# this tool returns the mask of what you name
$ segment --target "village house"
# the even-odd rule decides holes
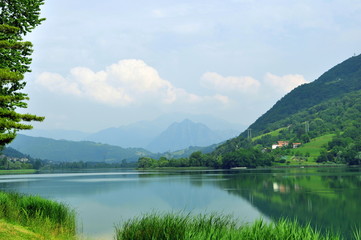
[[[290,145],[289,144],[289,142],[287,141],[278,141],[277,144],[273,144],[272,147],[272,149],[280,148],[286,146]]]
[[[287,141],[278,141],[277,144],[273,144],[272,147],[272,149],[281,148],[285,146],[288,146],[289,144],[289,142]],[[302,144],[300,143],[292,143],[292,148],[296,148],[300,146]]]
[[[299,143],[293,143],[293,148],[297,148],[301,145],[303,144]]]

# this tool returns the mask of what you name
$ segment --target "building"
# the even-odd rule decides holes
[[[280,148],[286,146],[290,145],[289,144],[289,142],[287,141],[278,141],[277,144],[272,145],[272,149]]]

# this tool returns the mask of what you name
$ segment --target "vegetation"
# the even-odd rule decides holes
[[[262,220],[257,221],[251,225],[244,225],[238,226],[236,221],[227,216],[217,215],[200,215],[196,216],[175,214],[156,214],[152,213],[141,217],[129,220],[122,225],[116,227],[116,240],[146,240],[150,239],[165,240],[175,239],[180,240],[195,239],[199,240],[222,239],[234,240],[241,239],[268,239],[272,240],[277,239],[281,240],[285,239],[294,240],[340,239],[342,239],[339,235],[330,233],[322,234],[321,232],[314,229],[308,224],[304,226],[300,225],[297,221],[292,221],[283,219],[274,223],[267,223]],[[357,233],[355,233],[355,239],[359,239]]]
[[[272,155],[264,153],[257,149],[246,149],[242,148],[235,151],[227,153],[223,155],[205,154],[199,151],[192,153],[189,158],[171,159],[167,159],[166,157],[162,157],[158,160],[148,157],[143,157],[139,158],[138,163],[138,168],[156,168],[179,167],[202,167],[217,168],[228,169],[236,167],[246,167],[253,168],[259,166],[271,166],[273,159]]]
[[[125,148],[92,142],[87,141],[75,142],[77,141],[57,140],[39,137],[31,137],[19,134],[16,138],[9,146],[21,152],[31,155],[32,157],[59,162],[100,162],[113,163],[122,162],[122,160],[126,160],[129,162],[136,162],[140,156],[153,156],[149,151],[139,148]]]
[[[351,239],[351,234],[354,229],[361,229],[359,200],[361,197],[361,192],[358,190],[361,183],[360,174],[360,168],[316,168],[294,169],[252,170],[243,170],[241,174],[237,174],[230,178],[225,177],[222,181],[216,181],[215,186],[225,190],[230,194],[246,199],[255,207],[265,215],[271,217],[275,222],[282,218],[293,219],[297,219],[298,222],[303,225],[310,223],[313,228],[316,228],[323,232],[332,229],[340,234],[347,239]]]
[[[267,112],[256,121],[250,128],[254,137],[249,141],[245,141],[247,131],[221,145],[215,150],[214,154],[221,155],[236,151],[241,148],[269,149],[276,141],[289,141],[289,143],[302,143],[301,148],[294,150],[285,148],[279,149],[272,154],[276,162],[287,163],[294,157],[312,162],[322,163],[330,162],[353,165],[361,163],[361,136],[359,119],[361,119],[361,55],[351,58],[336,66],[311,83],[303,85],[293,90],[279,101]]]
[[[4,173],[4,171],[17,170],[29,170],[34,171],[39,169],[44,165],[44,161],[43,161],[39,159],[33,159],[32,157],[23,154],[14,149],[10,148],[4,148],[0,153],[0,169],[1,173]]]
[[[37,238],[28,238],[31,239],[75,239],[76,230],[75,225],[75,215],[74,211],[69,209],[66,205],[52,201],[36,196],[28,196],[16,193],[12,193],[0,192],[0,218],[1,220],[0,225],[6,226],[10,232],[4,231],[6,232],[0,231],[0,236],[8,236],[8,238],[0,238],[3,239],[11,239],[11,232],[19,226],[24,227],[30,232],[26,235],[39,237]]]
[[[41,23],[44,19],[40,18],[40,7],[43,3],[43,0],[20,1],[8,0],[3,0],[0,4],[0,147],[11,142],[15,138],[17,130],[31,129],[32,125],[21,123],[24,121],[28,122],[33,121],[41,121],[45,118],[30,114],[23,114],[16,112],[17,108],[27,108],[26,100],[29,100],[27,94],[20,92],[27,84],[23,81],[25,72],[30,72],[30,66],[31,60],[30,56],[32,52],[32,43],[22,41],[24,36]]]
[[[282,127],[287,127],[289,124],[284,124],[278,127],[275,126],[291,116],[300,112],[305,111],[319,104],[333,99],[340,98],[361,89],[361,55],[352,57],[337,65],[323,74],[316,80],[309,84],[305,84],[298,87],[286,95],[280,100],[268,111],[253,123],[250,127],[255,135],[259,135]],[[244,131],[243,136],[248,135]]]

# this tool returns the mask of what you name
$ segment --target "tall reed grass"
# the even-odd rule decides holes
[[[258,220],[251,224],[247,224],[239,226],[233,217],[214,214],[206,215],[199,215],[195,216],[171,213],[167,214],[150,213],[127,221],[121,225],[116,226],[116,234],[115,239],[120,240],[210,240],[286,240],[338,240],[342,239],[341,235],[329,233],[323,233],[312,228],[309,224],[305,226],[301,226],[297,221],[283,220],[276,222],[267,223],[262,220]],[[359,233],[353,237],[358,240]]]
[[[3,219],[10,223],[17,224],[24,226],[41,235],[46,239],[75,239],[76,231],[76,227],[75,212],[64,204],[42,198],[38,196],[29,196],[17,193],[0,192],[0,219]]]

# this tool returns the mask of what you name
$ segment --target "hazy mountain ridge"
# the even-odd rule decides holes
[[[156,158],[163,156],[170,158],[187,157],[195,151],[200,151],[204,153],[208,153],[214,150],[217,145],[202,147],[190,147],[175,152],[171,152],[155,154],[142,148],[123,148],[121,147],[87,141],[78,141],[58,140],[40,137],[34,137],[18,134],[14,141],[3,151],[7,153],[9,149],[12,149],[20,155],[18,156],[27,156],[30,158],[35,158],[59,162],[77,162],[81,161],[86,162],[105,162],[109,163],[118,162],[125,160],[129,162],[136,162],[141,157],[146,156]]]
[[[191,146],[196,146],[203,147],[218,143],[227,139],[227,137],[225,137],[212,130],[205,125],[201,123],[196,123],[188,119],[186,119],[181,122],[177,122],[172,124],[164,131],[145,148],[153,152],[159,152],[174,151],[184,149]],[[233,132],[233,136],[237,135],[237,132]]]
[[[50,138],[58,140],[83,141],[89,141],[118,146],[125,148],[143,148],[157,152],[171,151],[194,146],[205,146],[215,144],[235,136],[239,134],[245,127],[240,125],[232,124],[224,120],[206,115],[192,115],[188,118],[186,118],[187,114],[177,113],[162,116],[154,120],[148,121],[141,121],[124,126],[107,128],[95,133],[86,133],[78,131],[60,130],[34,130],[21,132],[21,134],[36,137],[41,137]],[[183,139],[183,143],[179,144],[174,147],[173,140],[165,133],[171,125],[183,120],[188,119],[193,122],[203,123],[201,125],[197,125],[200,129],[193,128],[194,131],[187,134],[187,139]],[[162,143],[162,147],[155,147],[155,143]],[[199,134],[205,127],[208,130],[203,130],[204,134]],[[168,138],[165,140],[161,140],[162,136]],[[177,138],[176,134],[172,135]],[[165,146],[167,142],[169,146]],[[198,136],[192,136],[196,134]]]
[[[144,149],[136,148],[122,148],[120,147],[86,141],[76,142],[78,141],[57,140],[39,137],[32,137],[19,134],[9,146],[22,153],[27,154],[34,158],[63,162],[75,162],[79,161],[90,162],[119,162],[123,160],[132,161],[137,161],[140,156],[152,156],[152,153]]]

